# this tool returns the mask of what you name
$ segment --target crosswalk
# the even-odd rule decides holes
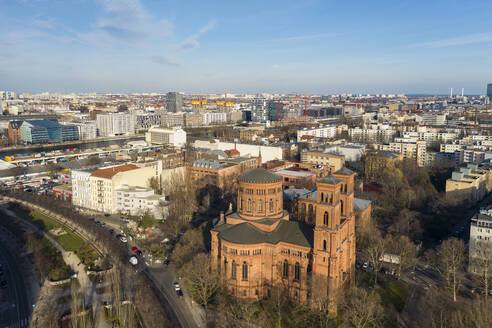
[[[19,328],[28,327],[29,325],[29,318],[25,318],[15,323],[9,325],[4,328]]]

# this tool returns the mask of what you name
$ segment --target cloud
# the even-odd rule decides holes
[[[149,56],[148,59],[152,62],[158,64],[171,66],[178,67],[182,66],[181,64],[166,57],[167,56],[152,55],[154,56]]]
[[[81,39],[98,43],[105,44],[108,42],[113,42],[134,43],[149,39],[165,39],[171,37],[173,34],[174,25],[168,20],[162,19],[156,19],[142,4],[140,0],[97,0],[102,7],[102,11],[93,26],[93,30],[86,34],[80,34]]]
[[[197,32],[186,39],[177,45],[178,50],[188,50],[192,49],[199,48],[200,44],[199,45],[198,39],[216,26],[217,23],[215,19],[210,21]]]
[[[446,47],[459,46],[472,44],[485,43],[492,42],[492,33],[479,33],[477,34],[471,34],[466,36],[462,36],[433,41],[421,43],[414,44],[409,46],[411,48],[417,48],[421,47],[432,48],[437,48]]]
[[[38,18],[39,19],[33,19],[31,23],[34,27],[36,27],[46,29],[51,29],[54,27],[54,23],[53,20],[46,19],[42,19]]]

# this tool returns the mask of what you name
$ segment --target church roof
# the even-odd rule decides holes
[[[335,177],[334,176],[330,174],[331,175],[326,176],[319,180],[318,181],[318,182],[328,184],[337,184],[341,181]]]
[[[336,174],[341,175],[345,175],[349,176],[355,173],[353,171],[349,169],[344,166],[345,167],[343,167],[335,172],[333,173]]]
[[[249,171],[239,176],[239,181],[253,183],[267,183],[280,182],[282,178],[280,176],[273,173],[263,168],[256,168],[254,169]]]
[[[219,232],[219,238],[237,244],[256,244],[263,243],[278,244],[279,242],[283,242],[308,247],[313,247],[313,227],[302,222],[294,221],[280,220],[279,224],[273,231],[269,232],[263,231],[257,228],[253,225],[247,222],[235,225],[223,224],[218,225],[213,229]]]
[[[359,211],[363,210],[368,207],[371,203],[371,201],[369,200],[362,199],[358,198],[354,198],[354,209]]]

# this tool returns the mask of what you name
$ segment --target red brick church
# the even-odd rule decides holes
[[[281,177],[262,168],[256,168],[239,176],[239,186],[236,212],[223,215],[211,232],[211,247],[212,257],[225,280],[230,293],[240,298],[255,299],[268,298],[275,287],[280,287],[294,299],[304,302],[308,297],[310,277],[317,276],[326,281],[326,293],[338,290],[354,281],[355,257],[354,172],[344,168],[317,181],[312,218],[298,221],[291,220],[288,212],[283,209],[283,194]]]

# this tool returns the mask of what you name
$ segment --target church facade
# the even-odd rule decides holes
[[[355,173],[345,168],[317,181],[316,197],[313,201],[313,215],[310,220],[291,220],[289,213],[283,209],[282,178],[262,168],[257,168],[238,176],[239,184],[237,204],[237,212],[222,215],[219,221],[211,231],[211,248],[212,258],[221,274],[230,293],[238,298],[251,299],[269,298],[274,289],[281,289],[293,299],[304,302],[308,299],[311,277],[316,276],[325,281],[327,295],[348,285],[354,280],[355,266],[355,253],[354,180]]]

